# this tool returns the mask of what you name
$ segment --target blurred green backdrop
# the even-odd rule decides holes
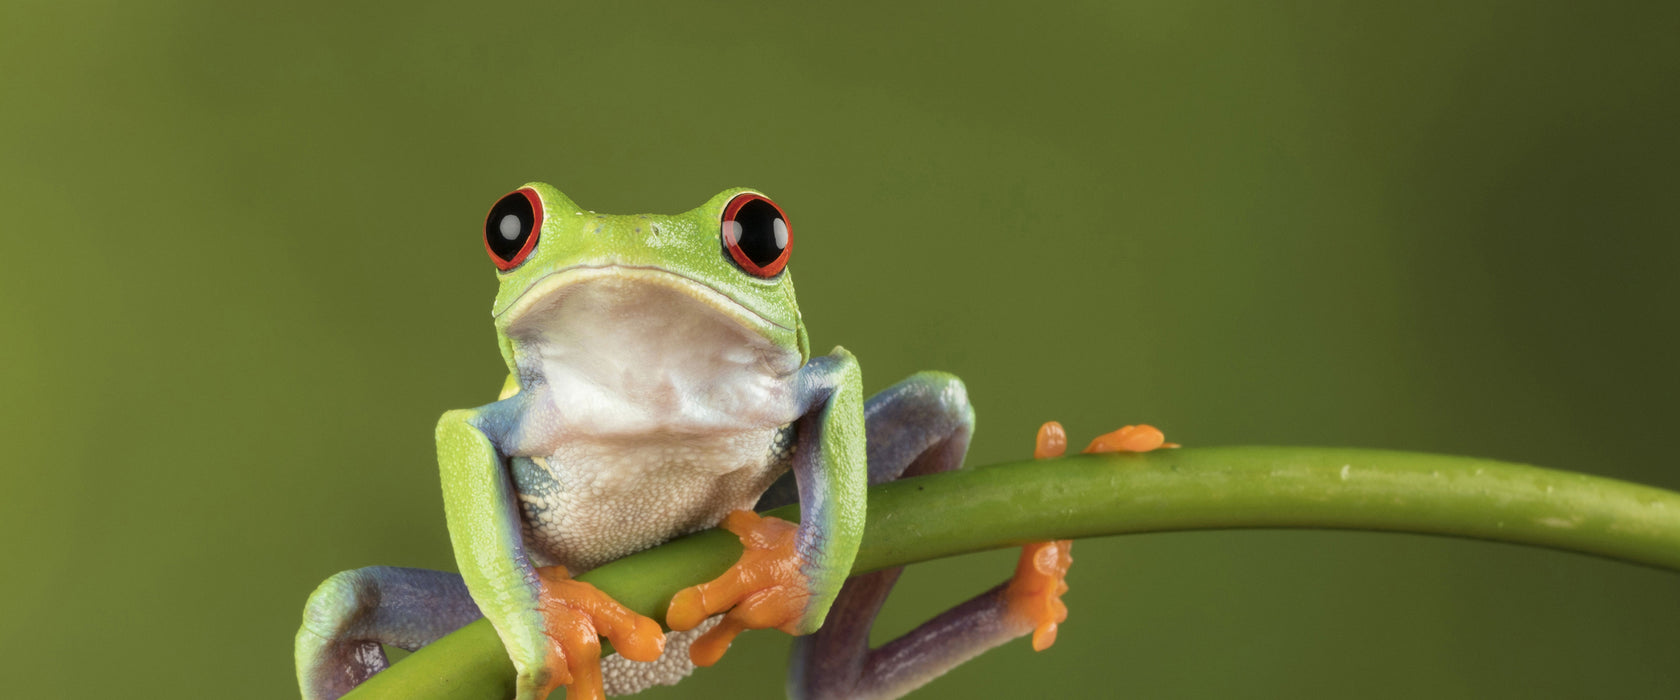
[[[5,2],[0,11],[0,422],[4,431],[0,668],[8,697],[295,697],[290,645],[305,595],[331,572],[376,563],[451,569],[430,432],[441,411],[488,402],[502,379],[488,314],[495,276],[478,239],[482,212],[505,191],[540,178],[600,212],[684,211],[731,184],[760,186],[791,212],[801,235],[793,264],[816,347],[844,344],[862,358],[871,391],[925,367],[965,376],[981,416],[971,464],[1025,457],[1038,421],[1061,418],[1078,441],[1123,423],[1149,421],[1186,444],[1354,445],[1496,457],[1680,488],[1675,456],[1680,77],[1680,4],[1080,2],[940,9],[890,4],[617,3],[612,9],[551,1],[469,11],[453,3]],[[934,682],[919,698],[1021,695],[1047,682],[1066,697],[1489,698],[1674,696],[1680,686],[1680,575],[1558,553],[1414,536],[1239,531],[1082,541],[1060,643],[1036,656],[1019,641]],[[922,566],[908,575],[880,627],[892,634],[1002,578],[1013,555],[998,553]],[[748,634],[720,666],[650,697],[766,697],[780,692],[785,637]]]

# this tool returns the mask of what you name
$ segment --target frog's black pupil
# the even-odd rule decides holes
[[[490,250],[500,259],[505,262],[512,262],[532,233],[534,214],[530,201],[520,192],[514,192],[505,196],[495,204],[486,220],[485,227],[485,237]],[[513,229],[511,224],[504,228],[504,223],[510,215],[517,221],[517,234],[510,239],[505,232]]]
[[[763,199],[755,199],[740,207],[733,218],[740,226],[740,238],[738,246],[748,259],[760,267],[768,266],[779,258],[786,243],[785,237],[778,242],[775,223],[781,219],[781,214],[775,206]]]

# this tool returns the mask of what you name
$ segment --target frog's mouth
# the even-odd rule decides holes
[[[704,283],[665,269],[617,265],[571,267],[540,278],[495,319],[512,345],[520,372],[538,371],[553,381],[555,374],[577,375],[599,384],[634,384],[626,375],[637,375],[692,387],[719,382],[735,372],[783,378],[800,367],[794,330],[765,318]]]

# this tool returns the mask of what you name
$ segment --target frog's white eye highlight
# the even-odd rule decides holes
[[[768,198],[754,193],[743,193],[732,199],[724,209],[720,227],[720,236],[724,249],[732,261],[745,272],[761,278],[775,277],[784,269],[791,253],[792,233],[784,212]]]
[[[539,195],[532,188],[522,188],[501,198],[492,208],[485,220],[484,239],[487,251],[498,268],[503,271],[511,270],[521,264],[534,249],[540,235],[542,220],[542,207]]]

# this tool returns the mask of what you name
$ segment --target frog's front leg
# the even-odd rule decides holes
[[[296,669],[302,697],[306,700],[334,700],[389,665],[382,643],[413,651],[481,617],[461,577],[453,573],[407,568],[377,566],[341,572],[324,581],[309,598],[295,642]]]
[[[520,426],[515,416],[530,414],[519,404],[529,399],[525,393],[477,410],[449,411],[438,424],[437,439],[447,521],[456,558],[466,586],[503,641],[518,674],[516,685],[518,700],[544,699],[559,685],[569,685],[569,698],[602,698],[599,636],[609,637],[620,656],[637,661],[652,661],[662,654],[664,638],[658,624],[623,607],[591,585],[570,579],[560,566],[536,570],[526,551],[516,496],[503,451],[496,442],[517,448]]]
[[[863,532],[868,474],[860,369],[853,355],[838,347],[829,355],[808,361],[796,378],[805,410],[795,422],[796,439],[792,469],[802,510],[799,525],[736,510],[722,525],[741,537],[745,550],[741,560],[719,579],[680,591],[670,604],[666,620],[673,630],[693,629],[709,616],[727,610],[728,614],[689,648],[694,664],[707,667],[718,660],[736,635],[746,629],[775,628],[794,635],[809,634],[822,623],[850,570]]]

